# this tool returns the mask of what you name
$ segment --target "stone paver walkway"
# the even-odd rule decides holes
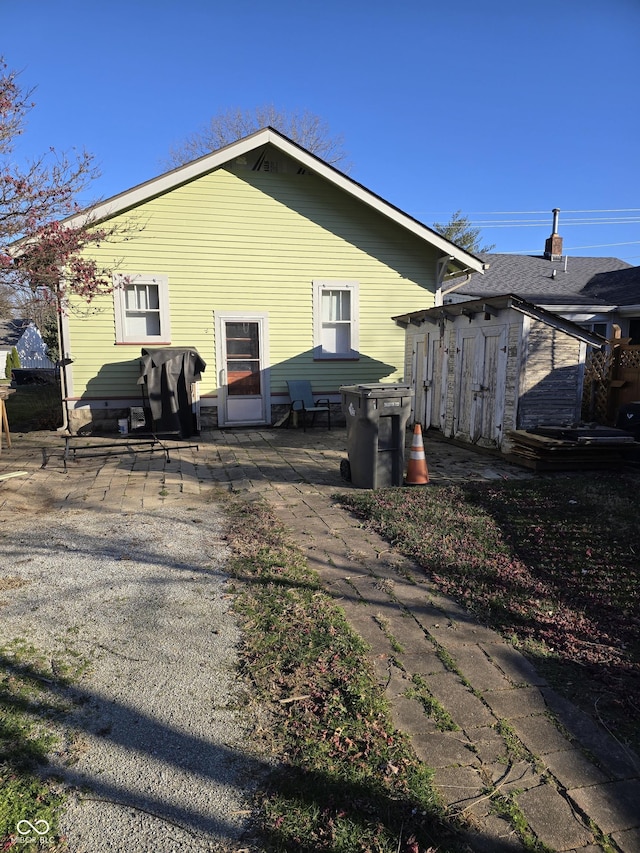
[[[592,720],[556,694],[525,659],[494,632],[475,622],[464,610],[438,592],[417,566],[394,551],[384,540],[364,528],[333,499],[336,491],[352,488],[340,478],[340,461],[347,455],[344,430],[253,430],[212,431],[198,438],[199,446],[172,449],[168,462],[162,452],[81,459],[62,469],[61,439],[49,434],[30,434],[14,440],[13,448],[0,454],[0,471],[27,470],[27,475],[0,483],[0,513],[35,504],[51,510],[73,504],[112,511],[188,499],[190,494],[208,492],[214,484],[268,500],[359,633],[371,645],[371,661],[392,708],[396,725],[410,736],[417,754],[435,770],[435,782],[450,811],[470,819],[469,844],[477,853],[506,853],[523,849],[510,825],[492,812],[490,792],[512,792],[533,833],[552,851],[603,851],[598,834],[606,835],[621,853],[640,852],[640,761]],[[535,476],[498,458],[427,439],[425,445],[431,483],[438,484],[470,479],[528,478]],[[417,699],[405,695],[415,676],[421,679],[459,727],[450,733],[438,730]],[[506,745],[512,732],[536,762],[513,758]]]

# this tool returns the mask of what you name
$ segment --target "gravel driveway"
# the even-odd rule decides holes
[[[227,553],[218,508],[195,500],[192,508],[172,506],[145,512],[113,513],[72,509],[54,515],[18,516],[3,530],[4,573],[27,583],[2,594],[3,641],[25,637],[54,661],[76,651],[90,664],[72,691],[74,707],[64,723],[69,740],[62,744],[51,765],[52,773],[61,773],[71,793],[60,825],[73,853],[103,853],[107,851],[206,851],[240,849],[249,818],[246,795],[259,775],[260,763],[245,748],[249,735],[242,718],[242,688],[235,675],[239,631],[231,610],[224,569]]]

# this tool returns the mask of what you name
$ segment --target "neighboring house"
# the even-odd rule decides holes
[[[502,295],[444,305],[396,316],[395,321],[406,330],[405,378],[414,388],[414,418],[425,428],[437,428],[447,437],[509,453],[513,447],[512,430],[527,430],[545,424],[566,424],[580,422],[584,367],[587,345],[600,346],[605,340],[579,326],[513,295]]]
[[[48,358],[46,345],[39,330],[33,321],[28,319],[15,319],[13,320],[0,320],[0,377],[4,377],[7,357],[15,346],[19,355],[21,368],[38,369],[55,369],[55,364]]]
[[[141,405],[139,381],[141,348],[194,348],[206,365],[199,384],[199,418],[204,427],[271,424],[288,408],[287,379],[309,378],[315,395],[340,403],[340,385],[403,379],[404,334],[390,316],[434,303],[434,292],[460,274],[483,271],[483,263],[269,127],[121,194],[78,216],[118,224],[137,223],[141,228],[132,239],[105,243],[92,253],[100,265],[117,266],[113,295],[96,298],[84,311],[80,299],[63,318],[61,351],[68,424],[73,432],[86,423],[115,422],[128,408]]]
[[[554,213],[552,233],[545,243],[544,252],[535,256],[506,254],[480,254],[487,266],[482,277],[473,275],[442,289],[440,296],[441,302],[448,303],[496,295],[514,294],[553,313],[559,314],[606,338],[613,337],[617,325],[623,338],[631,337],[633,342],[640,343],[640,267],[634,267],[619,259],[608,257],[576,257],[563,255],[563,239],[558,233],[558,209]]]

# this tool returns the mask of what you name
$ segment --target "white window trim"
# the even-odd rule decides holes
[[[169,305],[168,277],[164,275],[150,274],[131,274],[121,273],[114,276],[114,300],[116,343],[129,343],[138,344],[142,343],[169,344],[171,340]],[[160,330],[160,335],[126,335],[126,309],[124,295],[124,291],[127,285],[152,284],[158,285]]]
[[[314,359],[330,360],[349,359],[359,359],[359,281],[350,280],[314,279],[313,284],[313,332],[314,336],[313,349]],[[342,290],[349,291],[351,295],[351,315],[350,328],[351,348],[348,352],[340,353],[332,353],[323,351],[322,346],[323,337],[322,332],[323,327],[322,318],[322,293],[326,290]]]

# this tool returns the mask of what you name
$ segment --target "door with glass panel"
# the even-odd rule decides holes
[[[267,423],[269,396],[267,345],[267,315],[217,314],[216,319],[216,348],[218,375],[218,420],[220,425],[246,425]]]

